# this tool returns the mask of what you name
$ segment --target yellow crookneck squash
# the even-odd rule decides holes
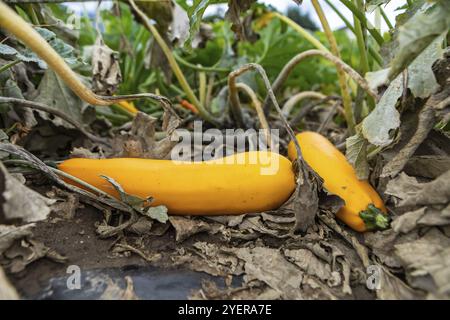
[[[324,188],[329,192],[338,196],[344,200],[346,204],[337,212],[337,217],[353,229],[360,232],[376,229],[385,229],[388,225],[388,219],[385,206],[379,195],[367,180],[359,180],[353,167],[347,160],[345,156],[325,137],[315,132],[303,132],[296,136],[298,142],[301,148],[303,158],[307,163],[324,181]],[[292,140],[288,147],[288,155],[291,160],[297,159],[297,153],[294,142]]]

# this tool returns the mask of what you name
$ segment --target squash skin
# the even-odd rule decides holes
[[[116,197],[119,195],[111,184],[99,176],[104,175],[114,179],[122,186],[127,193],[145,198],[151,195],[154,199],[151,206],[166,205],[170,214],[179,215],[233,215],[266,211],[278,208],[286,201],[295,189],[295,179],[291,162],[286,158],[276,153],[258,151],[237,154],[220,159],[201,162],[180,162],[176,163],[170,160],[141,159],[135,158],[93,159],[76,158],[67,160],[58,165],[59,169],[84,181]],[[278,169],[271,175],[261,175],[261,168],[268,168],[267,159],[260,156],[267,157],[278,163]],[[77,184],[66,179],[70,183]],[[241,161],[237,162],[238,156]]]
[[[331,193],[340,196],[345,202],[345,206],[338,211],[336,216],[353,229],[359,232],[363,232],[368,230],[365,223],[360,216],[360,212],[367,210],[369,205],[372,204],[384,213],[387,212],[384,204],[381,198],[367,180],[359,180],[353,167],[347,160],[345,156],[325,137],[315,132],[302,132],[296,136],[302,151],[303,158],[308,164],[324,181],[324,188]],[[295,145],[292,140],[288,147],[288,157],[292,160],[296,159],[297,155]]]

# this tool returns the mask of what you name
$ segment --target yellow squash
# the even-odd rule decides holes
[[[119,106],[129,112],[134,115],[139,111],[135,106],[133,102],[123,101],[122,101],[118,103]]]
[[[327,139],[323,136],[314,132],[303,132],[296,136],[302,151],[303,158],[308,164],[324,181],[324,188],[331,193],[337,195],[345,201],[345,206],[341,208],[337,214],[338,218],[355,230],[361,232],[372,229],[381,228],[386,228],[388,224],[388,219],[385,214],[386,209],[382,200],[378,194],[367,180],[359,180],[354,169],[343,154]],[[296,159],[297,155],[295,144],[291,141],[288,148],[288,155],[291,160]]]
[[[120,184],[127,193],[145,198],[151,195],[154,199],[153,205],[166,205],[170,214],[185,215],[210,215],[241,214],[276,209],[286,201],[295,189],[295,180],[291,162],[286,158],[276,153],[255,151],[242,153],[219,159],[202,162],[176,162],[169,160],[163,160],[128,158],[98,159],[86,159],[82,158],[70,159],[59,164],[59,169],[88,183],[116,197],[119,197],[113,186],[99,175],[108,176]]]

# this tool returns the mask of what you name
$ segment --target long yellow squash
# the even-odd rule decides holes
[[[258,151],[253,151],[234,155],[219,159],[202,162],[176,162],[169,160],[161,160],[130,158],[96,159],[86,159],[82,158],[70,159],[59,164],[59,169],[88,183],[118,198],[117,193],[112,185],[100,176],[108,176],[120,184],[127,193],[145,198],[151,195],[154,199],[153,205],[166,205],[170,214],[185,215],[209,215],[242,214],[276,209],[286,201],[295,189],[295,180],[291,162],[286,158],[276,153]]]
[[[386,215],[386,209],[382,200],[378,194],[367,180],[359,180],[354,169],[343,154],[327,139],[323,136],[314,132],[303,132],[296,136],[302,151],[303,158],[308,164],[324,181],[324,188],[331,193],[337,195],[345,201],[345,205],[337,212],[337,217],[353,229],[360,232],[378,228],[386,228],[388,224],[388,219]],[[291,141],[288,147],[288,155],[291,160],[296,159],[297,154],[294,143]]]

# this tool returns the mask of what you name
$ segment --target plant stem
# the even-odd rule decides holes
[[[200,104],[204,106],[205,106],[206,98],[206,89],[207,83],[206,74],[204,71],[200,71],[198,74],[199,78],[199,92]]]
[[[341,93],[343,100],[343,104],[345,112],[345,116],[349,132],[353,134],[355,125],[353,114],[352,102],[347,83],[345,74],[341,66],[337,64],[337,69],[339,84],[341,89]],[[312,0],[312,3],[318,15],[325,33],[328,39],[332,52],[334,56],[340,59],[340,52],[337,45],[337,42],[330,27],[327,19],[323,11],[321,6],[317,0]]]
[[[190,68],[194,70],[200,71],[211,72],[217,72],[226,73],[230,72],[230,69],[225,68],[211,67],[207,67],[193,64],[187,61],[174,52],[173,51],[173,55],[178,62],[185,66]]]
[[[363,26],[365,27],[380,46],[384,43],[384,40],[382,36],[379,32],[379,31],[374,28],[371,27],[364,14],[364,11],[359,11],[357,7],[353,4],[351,0],[340,0],[360,21]]]
[[[315,47],[320,50],[324,51],[329,52],[328,48],[327,48],[317,39],[308,31],[289,18],[277,12],[274,12],[273,15],[278,18],[284,22],[296,31]]]
[[[329,0],[325,0],[325,1],[330,8],[339,16],[346,26],[349,29],[354,33],[356,34],[353,26],[351,23],[339,9]]]
[[[362,25],[358,18],[354,14],[353,16],[355,33],[359,52],[360,60],[360,72],[363,77],[366,73],[370,71],[369,66],[367,54],[366,42],[365,35]],[[359,121],[359,117],[362,112],[364,100],[364,93],[359,89],[357,93],[357,97],[355,101],[354,112],[353,117],[354,115],[355,122]],[[359,10],[364,10],[364,5],[363,0],[353,0],[355,4]]]
[[[261,103],[258,99],[255,92],[247,85],[243,83],[237,83],[236,86],[239,89],[243,91],[249,96],[256,111],[260,123],[260,127],[264,130],[266,141],[269,148],[271,147],[271,143],[270,128],[261,105]]]
[[[217,121],[204,107],[197,98],[192,90],[183,73],[181,69],[176,61],[172,52],[161,36],[157,30],[149,21],[149,19],[144,12],[139,9],[133,0],[128,0],[130,4],[133,9],[139,16],[143,21],[145,26],[151,33],[167,58],[169,64],[181,86],[191,103],[197,107],[199,111],[199,115],[205,120],[215,125],[219,125]]]
[[[319,50],[313,49],[301,53],[292,58],[285,66],[279,74],[275,81],[273,82],[272,87],[273,92],[277,93],[283,84],[287,79],[289,75],[296,66],[305,59],[310,57],[317,56],[321,56],[326,59],[339,66],[345,72],[362,88],[371,96],[376,100],[378,100],[378,96],[376,92],[371,89],[366,79],[365,79],[355,70],[340,59],[335,56],[330,52],[326,52]]]
[[[340,17],[349,30],[351,30],[356,36],[356,32],[355,29],[351,23],[338,9],[330,0],[325,0],[325,1],[330,8]],[[379,66],[382,66],[383,62],[382,58],[378,52],[369,44],[368,45],[368,49],[369,53]]]
[[[40,103],[32,101],[21,99],[9,97],[0,97],[0,103],[12,103],[19,107],[24,107],[42,111],[59,117],[67,122],[73,126],[86,136],[86,137],[95,142],[101,143],[109,145],[106,139],[97,136],[89,132],[80,124],[76,121],[71,118],[63,112],[57,109],[52,108]]]
[[[395,28],[394,27],[390,21],[386,13],[382,8],[380,5],[379,10],[380,8],[380,12],[389,29],[391,30]]]
[[[363,76],[369,71],[370,71],[368,62],[367,53],[366,42],[365,40],[363,28],[360,21],[359,20],[355,15],[353,15],[354,23],[355,34],[357,39],[357,43],[361,60],[360,71],[360,72]],[[364,5],[362,0],[353,0],[355,4],[360,10],[364,10]]]
[[[390,221],[386,214],[383,213],[380,209],[376,208],[373,204],[369,204],[368,208],[364,211],[360,212],[360,214],[359,215],[366,225],[367,230],[384,230],[388,228],[390,223]]]
[[[243,128],[245,125],[243,118],[242,111],[240,105],[237,87],[236,84],[236,79],[242,72],[240,67],[239,69],[231,72],[228,77],[228,93],[231,113],[234,120],[238,128]]]
[[[17,64],[21,62],[21,60],[17,59],[19,60],[15,60],[4,65],[0,67],[0,73],[4,72],[5,71]]]
[[[287,100],[283,106],[282,110],[285,117],[288,117],[295,105],[296,105],[301,101],[305,99],[323,99],[327,97],[323,94],[315,91],[305,91],[296,94],[291,97]]]

